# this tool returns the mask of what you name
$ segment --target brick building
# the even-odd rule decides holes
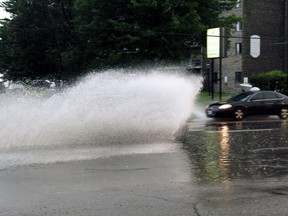
[[[227,55],[227,57],[222,59],[222,92],[237,92],[241,90],[240,84],[244,82],[244,77],[248,77],[248,81],[251,76],[261,73],[273,70],[281,70],[288,73],[288,61],[287,57],[288,53],[288,0],[243,0],[238,3],[234,9],[230,12],[243,17],[242,21],[236,24],[229,39],[229,49]],[[214,70],[214,77],[219,77],[219,61],[215,59]],[[260,38],[256,44],[251,43],[251,36],[255,36]],[[219,91],[219,82],[215,82],[215,92]]]

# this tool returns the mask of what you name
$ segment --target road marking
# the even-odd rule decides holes
[[[272,131],[276,129],[248,129],[246,130],[227,130],[227,133],[234,133],[249,132],[257,132],[261,131],[259,132],[268,131]],[[222,133],[222,131],[204,131],[207,133]]]
[[[245,120],[247,121],[227,121],[211,122],[194,122],[190,121],[186,122],[189,124],[198,125],[206,124],[210,125],[217,124],[240,124],[245,123],[243,124],[248,123],[276,123],[283,122],[288,123],[288,120],[249,120],[251,121]]]

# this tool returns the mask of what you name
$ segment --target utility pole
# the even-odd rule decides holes
[[[288,73],[288,0],[285,0],[284,3],[285,4],[284,7],[284,35],[285,33],[284,38],[284,60],[283,58],[284,62],[284,72]]]

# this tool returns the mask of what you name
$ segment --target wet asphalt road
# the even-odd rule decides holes
[[[216,215],[288,215],[288,121],[281,121],[276,118],[256,119],[251,119],[241,122],[235,122],[227,120],[213,121],[189,121],[183,130],[181,142],[175,143],[176,148],[170,152],[150,154],[123,155],[93,160],[43,165],[30,165],[7,168],[0,171],[0,215],[40,216],[45,215],[82,215],[117,216],[121,215],[146,216]]]

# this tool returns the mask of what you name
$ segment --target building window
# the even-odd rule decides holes
[[[235,48],[235,54],[238,55],[242,54],[242,43],[236,43]]]
[[[235,74],[235,83],[242,83],[242,72],[240,71],[236,71]]]
[[[200,58],[194,57],[196,58],[192,58],[191,61],[192,67],[197,67],[201,68],[202,66],[202,59]]]
[[[236,31],[242,31],[242,22],[240,21],[236,23]]]

